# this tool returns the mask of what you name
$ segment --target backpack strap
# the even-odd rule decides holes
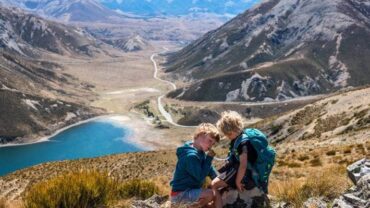
[[[237,138],[236,139],[236,140],[232,148],[230,153],[234,156],[237,161],[240,161],[238,150],[239,145],[249,140],[249,138],[244,132]]]

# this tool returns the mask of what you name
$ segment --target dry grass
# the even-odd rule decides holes
[[[131,199],[132,198],[146,199],[155,194],[159,193],[158,188],[153,182],[139,179],[129,180],[122,182],[111,177],[106,173],[102,173],[94,171],[84,171],[82,172],[68,173],[37,184],[31,187],[27,192],[24,199],[25,205],[26,208],[39,208],[62,207],[74,207],[78,208],[93,207],[104,207],[115,204],[119,200]]]
[[[323,197],[329,200],[332,200],[337,197],[350,187],[350,182],[346,174],[345,167],[341,166],[332,166],[324,168],[322,171],[317,171],[317,169],[311,169],[309,174],[304,178],[289,178],[282,180],[272,180],[269,188],[270,194],[276,197],[280,200],[291,203],[295,207],[301,207],[306,200],[311,197]]]
[[[96,172],[83,172],[79,173],[71,173],[63,175],[57,177],[40,183],[35,185],[28,190],[24,199],[26,208],[37,208],[60,207],[99,207],[107,205],[116,198],[116,183],[107,174],[103,174]]]
[[[0,198],[0,208],[6,208],[6,200],[2,198]]]
[[[327,152],[326,155],[328,156],[332,156],[336,155],[336,151],[335,150],[331,150]]]
[[[314,167],[318,166],[322,166],[322,162],[320,158],[321,157],[319,157],[312,159],[310,162],[311,166]]]

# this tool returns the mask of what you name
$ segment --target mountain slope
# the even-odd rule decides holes
[[[49,17],[67,22],[74,21],[80,22],[103,21],[109,21],[120,16],[121,15],[107,8],[101,4],[97,1],[93,0],[70,0],[66,1],[58,0],[20,0],[14,1],[4,0],[0,0],[4,5],[15,6],[27,10],[44,17]]]
[[[100,110],[87,107],[85,99],[94,98],[90,90],[92,86],[81,82],[75,78],[63,72],[62,66],[49,61],[34,59],[36,57],[47,57],[52,53],[77,57],[80,56],[85,57],[102,53],[102,50],[95,45],[95,40],[79,29],[48,21],[33,15],[29,15],[18,9],[11,10],[0,7],[0,123],[0,143],[21,142],[30,141],[50,134],[66,125],[100,114]]]
[[[262,3],[253,9],[249,10],[233,19],[218,29],[210,32],[181,50],[169,56],[166,65],[166,71],[175,79],[181,79],[192,82],[188,87],[172,92],[168,96],[186,100],[237,101],[283,100],[295,97],[331,92],[347,86],[359,86],[370,83],[370,77],[366,76],[370,71],[369,63],[370,49],[370,4],[364,0],[357,1],[353,0],[315,0],[311,1],[293,0],[270,0]]]
[[[21,10],[16,8],[10,9],[4,7],[0,7],[0,48],[6,48],[20,54],[32,56],[37,54],[43,51],[56,53],[64,55],[76,55],[91,56],[95,54],[102,53],[96,40],[86,32],[78,28],[64,25],[62,24],[46,20],[31,14],[28,14]]]
[[[97,115],[100,112],[86,106],[82,97],[91,97],[89,90],[89,86],[68,75],[61,72],[60,66],[49,62],[28,60],[23,57],[11,52],[6,52],[2,51],[0,54],[0,143],[19,142],[31,141],[34,139],[38,139],[42,136],[49,135],[68,124]]]

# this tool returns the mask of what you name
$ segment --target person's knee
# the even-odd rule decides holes
[[[224,185],[225,183],[221,180],[217,178],[215,179],[211,182],[212,189],[216,189],[224,187]]]
[[[207,200],[208,201],[212,201],[214,197],[214,193],[213,190],[209,189],[205,190],[205,197]]]
[[[216,178],[213,180],[212,180],[211,184],[212,188],[216,186],[218,185],[216,184],[219,184],[220,179]]]

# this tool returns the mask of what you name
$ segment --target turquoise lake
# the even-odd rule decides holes
[[[49,141],[26,145],[2,147],[0,149],[0,176],[10,173],[17,170],[45,162],[85,158],[89,158],[119,153],[145,151],[144,148],[134,144],[129,143],[128,138],[133,132],[129,129],[113,123],[99,120],[95,120],[68,129],[49,139]]]

